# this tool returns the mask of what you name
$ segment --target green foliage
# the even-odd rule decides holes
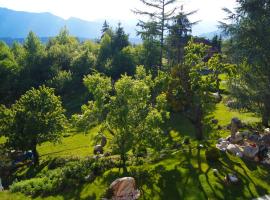
[[[66,162],[64,166],[60,165],[60,166],[50,170],[43,170],[39,175],[34,178],[13,183],[10,187],[10,191],[14,193],[19,192],[24,194],[33,196],[55,194],[62,191],[66,188],[76,187],[79,184],[85,183],[86,181],[90,181],[94,180],[96,176],[108,169],[112,168],[114,165],[110,159],[104,159],[106,158],[95,161],[94,159],[90,159],[79,161],[72,161]],[[89,176],[88,180],[85,179]]]
[[[17,85],[16,80],[20,71],[20,68],[15,60],[14,56],[12,52],[7,45],[2,42],[0,42],[0,78],[1,82],[0,87],[0,103],[7,103],[13,99],[14,97],[11,95],[16,95],[16,91],[15,89],[16,83]]]
[[[242,108],[259,113],[262,117],[263,126],[268,126],[268,123],[270,115],[270,106],[269,102],[270,96],[270,89],[269,62],[268,58],[270,53],[269,47],[270,43],[270,31],[268,27],[270,26],[270,18],[269,14],[270,10],[269,1],[263,0],[253,1],[243,0],[239,0],[237,8],[235,9],[235,13],[226,9],[224,10],[228,13],[229,24],[222,24],[223,28],[230,36],[231,40],[229,44],[228,53],[232,61],[240,65],[239,66],[235,75],[232,79],[230,85],[230,91],[233,97],[237,99]]]
[[[148,147],[159,149],[163,148],[165,136],[161,127],[160,126],[169,115],[166,109],[166,94],[159,94],[155,99],[155,104],[152,104],[151,93],[151,84],[154,85],[150,75],[147,75],[145,69],[141,66],[136,69],[138,74],[135,75],[136,79],[126,75],[122,76],[112,87],[111,79],[98,74],[90,75],[84,79],[85,84],[94,97],[94,101],[90,101],[89,104],[82,107],[83,114],[74,118],[78,120],[77,124],[82,124],[86,123],[85,127],[94,122],[99,123],[103,122],[104,126],[114,136],[111,142],[112,148],[114,153],[120,154],[124,167],[125,167],[127,152],[140,146],[144,145]]]
[[[27,150],[31,149],[33,152],[36,160],[38,163],[38,155],[36,150],[36,146],[46,141],[50,141],[57,142],[61,138],[61,134],[64,129],[64,125],[66,121],[64,113],[65,111],[62,107],[60,98],[54,95],[54,90],[46,87],[42,86],[37,89],[32,89],[28,91],[9,109],[1,107],[1,115],[5,117],[1,121],[0,128],[1,126],[1,131],[8,139],[8,144],[12,147],[16,149],[23,150]]]
[[[214,81],[211,74],[204,76],[201,72],[207,64],[204,60],[210,47],[200,43],[196,43],[191,40],[185,48],[185,53],[184,60],[183,64],[178,65],[172,69],[172,78],[169,89],[168,97],[171,103],[172,107],[175,111],[184,111],[185,114],[195,127],[198,140],[203,138],[203,126],[202,121],[206,113],[210,111],[209,107],[212,105],[213,101],[211,97],[211,88],[213,87]]]
[[[206,150],[205,152],[206,160],[211,162],[215,162],[218,161],[221,156],[220,154],[220,150],[219,150],[216,148],[212,147],[212,148]]]
[[[140,0],[147,8],[148,6],[149,11],[144,11],[137,9],[133,10],[134,13],[137,14],[148,17],[146,21],[144,21],[140,20],[137,26],[139,26],[142,30],[138,31],[138,35],[141,35],[143,40],[146,40],[152,44],[155,44],[152,42],[159,41],[160,50],[159,59],[159,67],[163,66],[163,62],[162,62],[164,50],[164,45],[165,33],[168,28],[170,23],[169,23],[172,18],[173,18],[175,13],[177,9],[176,7],[171,7],[178,1],[174,0],[162,0],[158,1],[154,0]]]
[[[50,80],[48,82],[48,86],[54,88],[60,94],[64,94],[69,88],[70,84],[72,80],[72,75],[70,71],[59,71],[59,73],[54,77]]]
[[[188,18],[188,16],[189,16],[195,13],[196,12],[184,13],[182,10],[178,15],[173,18],[173,23],[169,28],[170,35],[166,38],[167,42],[166,44],[167,44],[168,57],[170,65],[173,66],[179,64],[183,62],[184,54],[184,48],[187,44],[188,40],[190,39],[190,35],[192,30],[192,26],[197,23],[191,23]]]

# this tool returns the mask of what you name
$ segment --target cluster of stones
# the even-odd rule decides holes
[[[263,133],[260,133],[256,131],[253,132],[247,131],[240,132],[239,129],[242,128],[242,121],[237,118],[232,118],[230,126],[231,134],[229,137],[225,138],[220,138],[216,147],[222,151],[227,151],[237,156],[241,157],[245,157],[252,160],[266,164],[270,164],[270,130],[269,128],[265,129]]]

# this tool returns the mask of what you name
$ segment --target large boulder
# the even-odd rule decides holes
[[[270,135],[270,128],[266,128],[265,130],[264,128],[264,134],[266,135]]]
[[[270,135],[264,135],[261,139],[261,143],[266,146],[270,147]]]
[[[104,136],[102,136],[101,141],[101,146],[104,147],[106,146],[107,142],[107,138]]]
[[[242,127],[242,123],[240,119],[239,121],[239,119],[235,117],[236,118],[232,118],[231,123],[231,136],[234,137],[235,137],[235,135],[238,131],[238,129]]]
[[[258,143],[261,139],[261,137],[259,133],[254,133],[252,134],[248,137],[248,139],[249,141],[254,143]]]
[[[238,145],[230,144],[229,144],[227,148],[227,151],[237,156],[242,157],[243,155],[243,151]]]
[[[231,137],[230,140],[231,143],[236,144],[242,141],[243,141],[243,137],[241,133],[239,132],[238,132],[233,136],[235,137]]]
[[[103,154],[103,149],[102,145],[98,145],[94,146],[94,152],[95,156],[97,154]]]
[[[131,177],[123,177],[125,178],[120,178],[114,181],[110,186],[110,191],[112,191],[112,195],[113,195],[111,199],[114,200],[135,200],[139,198],[140,197],[140,193],[139,190],[136,189],[136,186],[135,179]]]
[[[243,152],[244,156],[250,158],[250,159],[254,159],[256,155],[257,155],[259,151],[259,147],[257,145],[251,146],[252,145],[249,145],[245,146],[243,150],[244,150]]]

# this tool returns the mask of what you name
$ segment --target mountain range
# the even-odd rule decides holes
[[[33,31],[41,38],[46,41],[48,37],[54,36],[58,34],[60,29],[66,26],[70,32],[70,34],[80,38],[96,39],[100,37],[101,33],[100,31],[102,27],[104,20],[92,21],[88,21],[73,17],[69,18],[67,20],[47,12],[43,13],[36,13],[21,11],[17,11],[5,8],[0,8],[0,38],[10,43],[15,40],[21,41],[28,35],[29,31]],[[132,43],[137,43],[141,41],[136,34],[136,21],[127,21],[125,22],[121,22],[126,32],[130,35],[130,39]],[[114,27],[116,26],[119,21],[108,20],[109,24]],[[207,37],[207,33],[203,35]]]

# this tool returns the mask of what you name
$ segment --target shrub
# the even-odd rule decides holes
[[[34,196],[48,194],[53,194],[63,190],[65,186],[75,186],[86,181],[86,177],[90,174],[94,174],[94,179],[98,175],[102,174],[106,170],[115,166],[111,159],[105,158],[101,158],[98,160],[91,159],[80,161],[69,161],[65,159],[55,159],[49,164],[48,168],[52,170],[47,170],[40,173],[37,177],[27,180],[23,180],[18,182],[14,182],[10,187],[11,192],[20,192],[29,195]]]
[[[205,153],[206,159],[208,161],[213,162],[218,161],[218,160],[220,157],[220,151],[216,148],[209,148],[211,149],[207,149]]]

